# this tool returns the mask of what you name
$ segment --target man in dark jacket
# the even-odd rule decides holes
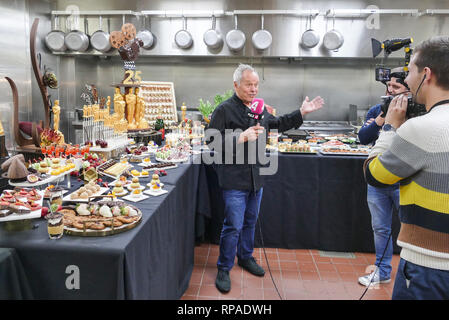
[[[251,273],[258,276],[264,276],[265,271],[255,260],[253,256],[255,227],[259,211],[263,188],[263,177],[260,173],[262,165],[259,158],[254,154],[256,149],[265,151],[266,140],[258,138],[261,134],[266,136],[267,130],[276,129],[281,132],[298,127],[302,124],[304,115],[321,108],[324,102],[321,97],[317,97],[310,102],[307,96],[300,109],[280,117],[275,117],[264,110],[256,124],[250,109],[251,104],[258,92],[259,77],[254,69],[250,66],[240,64],[234,73],[234,84],[235,94],[216,108],[212,115],[209,128],[214,129],[221,134],[222,141],[217,144],[210,143],[209,146],[214,145],[214,150],[220,154],[225,162],[215,165],[220,187],[222,188],[225,207],[225,215],[220,240],[220,253],[217,263],[218,271],[216,281],[216,287],[222,292],[228,292],[231,287],[229,272],[233,268],[235,256],[237,255],[239,265]],[[252,145],[257,147],[252,149]]]

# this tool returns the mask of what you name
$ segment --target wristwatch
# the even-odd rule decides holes
[[[395,128],[390,124],[385,124],[382,129],[384,132],[389,131],[391,131],[396,132],[396,128]]]

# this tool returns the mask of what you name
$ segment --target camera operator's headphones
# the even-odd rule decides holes
[[[409,91],[410,89],[406,83],[404,81],[407,75],[406,72],[394,72],[389,75],[390,79],[393,77],[397,79],[397,82],[401,84],[407,88]],[[386,82],[383,83],[386,85]]]

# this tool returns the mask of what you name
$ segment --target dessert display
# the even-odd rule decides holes
[[[40,217],[40,213],[42,208],[43,197],[43,193],[33,188],[16,188],[13,190],[4,190],[0,197],[0,218],[6,218],[9,220],[18,220],[24,218],[35,218]]]
[[[157,161],[162,162],[184,162],[189,160],[189,157],[191,152],[191,148],[189,144],[183,144],[173,147],[165,146],[161,148],[155,153],[155,157]]]
[[[63,187],[51,185],[44,190],[44,199],[50,199],[53,194],[60,193],[64,193],[68,191],[63,188]]]
[[[97,171],[103,174],[116,178],[122,174],[123,172],[129,168],[129,164],[127,163],[122,163],[112,159],[107,161],[103,164],[98,167],[97,166]]]
[[[368,156],[370,152],[370,148],[365,147],[353,148],[347,146],[344,146],[340,147],[332,147],[322,148],[319,152],[325,155],[355,155]]]
[[[63,198],[64,201],[88,201],[89,197],[92,197],[97,196],[103,194],[106,190],[107,192],[108,188],[102,188],[94,181],[90,181],[90,182],[83,186],[78,189],[78,190]]]
[[[159,115],[163,120],[168,129],[172,129],[177,126],[178,119],[176,107],[176,102],[174,88],[174,84],[171,82],[158,82],[142,81],[138,96],[142,98],[145,106],[144,117],[153,128]]]
[[[311,149],[309,145],[305,143],[301,143],[289,144],[280,143],[279,146],[279,152],[286,153],[317,153]]]
[[[172,163],[154,163],[156,164],[151,164],[144,167],[144,169],[149,171],[163,169],[167,169],[176,168],[177,166],[176,164]]]
[[[63,214],[64,232],[70,235],[95,236],[104,236],[119,233],[130,229],[134,227],[140,222],[142,215],[141,211],[137,208],[121,201],[100,201],[96,203],[87,203],[77,204],[75,208],[68,207],[64,207],[57,212]]]

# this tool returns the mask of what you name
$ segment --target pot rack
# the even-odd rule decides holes
[[[312,17],[321,16],[341,18],[364,18],[371,14],[392,15],[409,15],[413,16],[434,15],[449,15],[449,10],[443,9],[427,9],[421,11],[417,9],[380,9],[375,8],[371,9],[333,9],[323,10],[313,9],[291,10],[236,10],[232,11],[216,10],[144,10],[139,12],[130,10],[107,10],[79,11],[75,12],[71,11],[51,11],[51,16],[69,16],[73,15],[84,16],[133,16],[137,17],[142,16],[151,16],[163,18],[175,18],[192,17],[201,18],[222,17],[238,15],[272,15],[295,16],[305,17],[314,16]]]

